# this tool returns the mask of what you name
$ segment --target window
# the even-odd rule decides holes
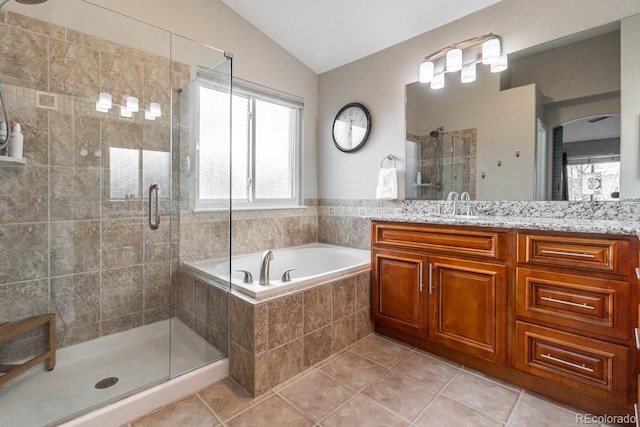
[[[258,88],[248,83],[234,82],[231,100],[231,194],[234,208],[272,208],[298,205],[300,201],[300,161],[302,103],[295,99]],[[228,93],[214,82],[200,77],[198,92],[199,107],[198,144],[196,184],[196,209],[203,210],[224,207],[228,190],[228,170],[229,149],[214,141],[225,141],[225,134],[224,109],[228,109]]]

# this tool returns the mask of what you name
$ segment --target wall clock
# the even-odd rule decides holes
[[[335,144],[338,149],[344,152],[354,152],[363,147],[368,138],[371,128],[371,117],[369,112],[365,106],[359,103],[349,103],[340,109],[334,120],[332,129],[333,139]]]

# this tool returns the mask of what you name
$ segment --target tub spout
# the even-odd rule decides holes
[[[259,281],[259,285],[269,285],[269,269],[270,263],[274,258],[273,252],[270,250],[268,250],[263,253],[260,270]]]

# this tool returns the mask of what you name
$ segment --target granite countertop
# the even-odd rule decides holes
[[[452,216],[448,215],[430,215],[402,214],[400,215],[384,215],[367,217],[371,220],[398,222],[432,224],[490,227],[537,230],[595,233],[602,234],[635,235],[640,239],[640,221],[618,220],[580,219],[538,217],[494,216],[482,216],[468,217],[464,215]]]

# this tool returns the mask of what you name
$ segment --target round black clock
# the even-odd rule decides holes
[[[334,120],[332,129],[333,139],[335,144],[338,149],[344,152],[354,152],[363,147],[368,138],[371,128],[371,117],[369,112],[365,106],[359,103],[349,103],[340,109]]]

